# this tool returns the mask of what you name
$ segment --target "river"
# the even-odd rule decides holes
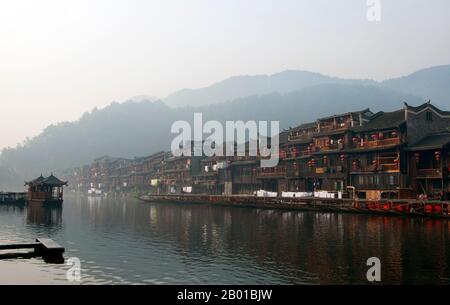
[[[71,266],[46,264],[39,258],[0,260],[0,283],[37,284],[272,284],[367,284],[366,273],[369,267],[365,265],[368,258],[377,256],[380,260],[382,284],[450,284],[450,221],[446,220],[359,215],[351,214],[303,212],[186,204],[148,203],[133,199],[119,198],[88,198],[71,195],[66,197],[62,207],[35,205],[0,205],[0,243],[32,241],[37,237],[48,237],[66,247],[65,258],[76,257],[81,261],[81,282],[70,282],[67,278],[67,272]]]

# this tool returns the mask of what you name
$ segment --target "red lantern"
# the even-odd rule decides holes
[[[341,154],[340,157],[340,159],[343,163],[345,160],[345,155]]]
[[[297,168],[297,164],[298,166],[297,162],[293,162],[293,166],[296,171]]]
[[[441,152],[440,151],[436,151],[435,153],[435,157],[436,161],[440,161],[441,159]]]
[[[397,137],[397,132],[393,131],[395,132],[392,132],[392,137],[395,137],[393,138]]]

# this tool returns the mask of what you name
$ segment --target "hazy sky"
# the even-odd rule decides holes
[[[1,129],[0,148],[14,145],[26,137],[36,135],[49,124],[78,118],[86,111],[141,94],[163,97],[177,89],[202,87],[233,75],[248,74],[269,74],[288,69],[301,69],[342,77],[382,79],[404,75],[419,69],[435,65],[450,64],[450,0],[381,0],[381,22],[368,22],[366,16],[368,8],[365,0],[273,0],[160,0],[0,0],[0,81]]]

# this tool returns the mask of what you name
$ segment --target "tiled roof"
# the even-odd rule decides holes
[[[352,129],[356,132],[365,132],[374,130],[384,130],[398,127],[404,123],[405,123],[405,113],[403,109],[392,112],[384,112],[380,111],[369,118],[370,121],[362,126],[357,126]]]
[[[295,131],[300,130],[311,129],[317,127],[317,122],[311,122],[309,123],[305,123],[290,129],[289,131]]]
[[[46,179],[42,176],[42,173],[39,177],[31,181],[33,183],[39,183],[43,181],[44,180]]]
[[[446,132],[448,133],[442,133],[430,135],[421,140],[417,143],[407,148],[408,150],[413,151],[427,150],[434,149],[440,149],[449,144],[450,144],[450,132]]]
[[[419,106],[413,107],[415,106],[411,106],[406,103],[405,104],[405,108],[406,106],[407,110],[415,112],[419,112],[425,109],[430,108],[434,110],[436,112],[443,116],[449,116],[450,114],[450,112],[448,111],[444,111],[439,109],[433,105],[432,105],[430,101],[428,102],[423,104]]]
[[[349,112],[341,114],[337,114],[330,116],[317,119],[320,121],[325,120],[326,120],[339,117],[351,115],[356,114],[354,115],[364,114],[368,113],[367,114],[371,115],[373,114],[369,108],[366,108],[366,109],[359,111]]]
[[[51,176],[50,176],[42,181],[40,182],[47,185],[56,186],[60,186],[65,185],[68,183],[56,178],[52,173]]]

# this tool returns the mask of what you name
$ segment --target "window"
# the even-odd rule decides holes
[[[433,116],[431,111],[427,111],[426,114],[426,119],[427,121],[431,121],[433,120]]]
[[[389,185],[395,185],[396,184],[395,181],[395,176],[391,175],[389,177]]]
[[[358,184],[360,185],[364,185],[364,176],[358,176]]]
[[[375,175],[374,178],[374,183],[375,185],[379,185],[380,183],[380,177],[377,175]]]

